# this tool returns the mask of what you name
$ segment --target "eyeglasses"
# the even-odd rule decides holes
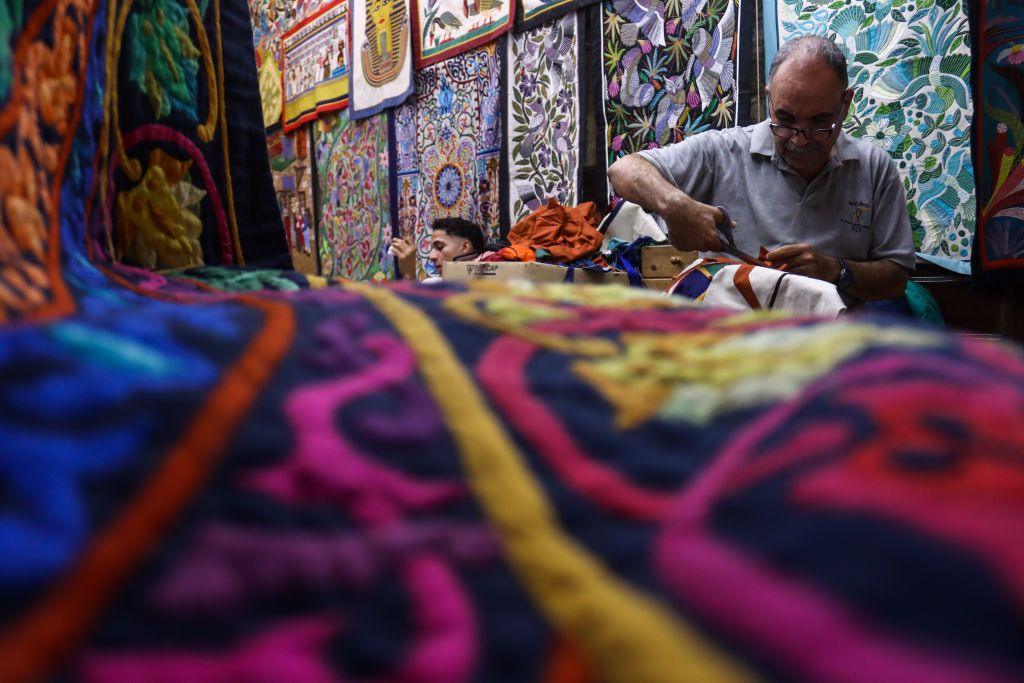
[[[769,124],[772,132],[775,137],[784,140],[795,139],[798,135],[803,134],[807,140],[817,142],[825,142],[831,137],[839,122],[834,122],[831,126],[824,128],[811,129],[809,128],[796,128],[773,123]]]
[[[834,119],[832,124],[826,128],[798,128],[772,123],[769,124],[772,132],[774,136],[782,140],[789,140],[794,139],[802,133],[808,141],[821,142],[826,142],[832,135],[841,123],[838,118],[843,108],[842,102],[834,114]]]

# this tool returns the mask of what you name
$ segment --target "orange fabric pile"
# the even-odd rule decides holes
[[[551,255],[551,260],[557,262],[568,262],[588,256],[599,250],[602,243],[602,234],[596,229],[599,222],[596,205],[591,201],[572,207],[561,206],[554,198],[549,198],[547,203],[514,225],[507,236],[512,248],[528,247],[534,250],[543,249]]]

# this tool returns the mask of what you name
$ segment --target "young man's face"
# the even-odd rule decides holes
[[[444,230],[434,229],[431,236],[431,251],[428,258],[439,270],[443,262],[455,260],[459,257],[473,252],[472,244],[468,239],[450,235]]]

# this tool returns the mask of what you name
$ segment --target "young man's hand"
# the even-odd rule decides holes
[[[416,250],[413,244],[409,241],[403,238],[393,238],[391,244],[391,248],[398,261],[399,274],[404,278],[411,279],[416,279],[417,275],[416,268]]]

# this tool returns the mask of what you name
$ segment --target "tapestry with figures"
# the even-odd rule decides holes
[[[413,76],[409,10],[406,0],[352,0],[352,16],[353,55],[351,73],[350,117],[354,119],[366,117],[403,102],[413,90]]]
[[[779,43],[803,34],[821,34],[835,41],[846,55],[854,102],[844,128],[848,134],[880,144],[894,159],[904,182],[916,250],[927,255],[969,262],[976,219],[975,181],[971,157],[971,124],[974,108],[968,84],[971,66],[968,19],[963,0],[888,0],[884,2],[825,3],[812,0],[774,0]]]
[[[705,2],[666,2],[662,0],[605,0],[603,7],[604,56],[604,114],[606,125],[606,154],[608,166],[624,155],[673,143],[706,130],[731,127],[739,122],[737,100],[737,54],[740,43],[736,35],[742,6],[735,0],[709,0]]]
[[[569,206],[578,204],[580,160],[580,123],[581,113],[579,67],[579,25],[576,14],[569,14],[549,24],[509,37],[507,62],[509,76],[506,86],[510,225],[544,205],[547,197],[553,197],[561,204]]]
[[[391,223],[389,210],[388,129],[386,114],[351,121],[348,111],[344,110],[319,119],[313,128],[318,187],[317,207],[320,265],[320,273],[327,277],[339,277],[354,280],[382,280],[395,278],[393,259],[388,253],[391,237]]]
[[[268,148],[271,171],[294,269],[305,274],[317,274],[319,270],[315,222],[316,218],[314,195],[310,132],[308,127],[303,127],[291,133],[275,132],[268,134]]]
[[[413,0],[413,39],[415,68],[419,69],[492,42],[511,28],[515,14],[515,0]]]
[[[349,0],[334,0],[305,18],[282,36],[283,82],[284,100],[282,117],[283,129],[288,132],[324,113],[348,107],[349,101],[350,82],[349,53]]]
[[[430,226],[435,218],[458,216],[477,223],[488,236],[496,236],[500,225],[499,185],[501,130],[499,75],[500,67],[498,46],[493,43],[416,72],[416,92],[409,102],[396,110],[395,139],[397,155],[397,204],[399,234],[416,244],[421,267],[430,251]]]

